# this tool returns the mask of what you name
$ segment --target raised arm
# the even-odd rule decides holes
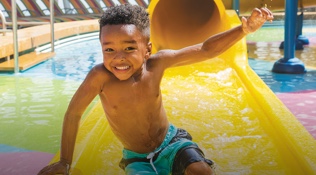
[[[62,134],[61,145],[60,157],[60,161],[45,167],[37,174],[40,175],[44,175],[60,173],[64,174],[68,174],[69,169],[72,162],[73,155],[75,144],[77,134],[81,117],[87,107],[96,96],[96,95],[100,93],[102,88],[102,79],[101,81],[102,75],[100,69],[102,70],[103,65],[98,65],[89,72],[87,76],[74,95],[69,105],[64,118]]]
[[[273,21],[273,15],[268,8],[260,8],[262,9],[255,8],[252,12],[250,17],[246,18],[242,16],[242,24],[236,27],[221,33],[214,35],[207,39],[202,43],[184,48],[179,50],[164,50],[157,53],[157,57],[162,58],[165,68],[169,67],[185,65],[203,61],[207,59],[213,58],[219,55],[225,51],[249,33],[254,32],[258,29],[267,21]]]

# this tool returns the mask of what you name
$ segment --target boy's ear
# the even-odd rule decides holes
[[[150,41],[147,45],[147,51],[145,57],[146,61],[150,56],[152,51],[152,44]]]

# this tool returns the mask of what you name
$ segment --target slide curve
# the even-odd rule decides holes
[[[284,174],[303,175],[309,175],[316,174],[316,142],[313,138],[284,105],[248,65],[246,39],[242,40],[218,57],[210,60],[192,65],[167,70],[161,86],[165,108],[169,116],[169,120],[177,126],[187,129],[208,157],[217,163],[217,174],[256,174],[270,174],[280,175]],[[152,0],[148,8],[151,15],[151,32],[154,51],[167,48],[175,49],[200,42],[209,36],[228,29],[240,24],[240,20],[233,10],[226,10],[221,0]],[[114,136],[106,120],[101,104],[99,102],[83,120],[78,134],[71,173],[77,175],[125,174],[118,166],[121,156],[122,146]],[[52,161],[58,160],[58,153]]]
[[[243,14],[251,13],[254,7],[260,8],[265,6],[269,8],[269,9],[273,11],[277,11],[281,12],[284,11],[286,1],[280,0],[250,0],[238,0],[240,9],[239,10],[240,13]],[[315,7],[316,5],[316,1],[314,0],[300,0],[296,2],[298,2],[299,8],[302,5],[303,8]],[[233,5],[235,0],[222,0],[223,3],[226,9],[233,9]]]

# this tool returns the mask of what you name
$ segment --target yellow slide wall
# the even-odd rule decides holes
[[[217,165],[217,173],[221,175],[241,174],[268,175],[311,175],[316,174],[316,143],[314,139],[248,65],[246,40],[243,39],[217,58],[196,64],[177,68],[173,68],[167,71],[163,80],[161,89],[163,94],[164,105],[169,116],[169,120],[177,126],[187,129],[205,153],[207,157],[215,161]],[[221,31],[226,30],[240,24],[240,20],[233,10],[226,10],[221,0],[152,0],[148,10],[151,15],[151,31],[153,45],[155,50],[170,48],[174,49],[203,41],[206,37]],[[71,172],[76,175],[125,174],[118,166],[121,156],[122,146],[114,136],[106,120],[101,104],[99,102],[84,120],[79,131],[76,146]],[[52,162],[58,160],[58,153]]]
[[[254,7],[260,8],[261,7],[267,6],[270,10],[275,11],[284,11],[285,5],[286,0],[239,0],[240,12],[241,13],[250,13]],[[316,1],[314,0],[298,0],[298,1],[300,5],[301,1],[304,8],[311,7],[315,7],[316,5]],[[222,0],[223,3],[226,9],[233,9],[233,0]]]

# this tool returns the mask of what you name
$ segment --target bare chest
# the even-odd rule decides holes
[[[121,83],[113,84],[105,86],[104,85],[104,89],[100,95],[103,105],[107,114],[118,114],[123,115],[127,113],[137,113],[141,114],[150,113],[154,113],[155,111],[161,103],[161,95],[159,86],[156,85],[149,82],[145,83]]]

